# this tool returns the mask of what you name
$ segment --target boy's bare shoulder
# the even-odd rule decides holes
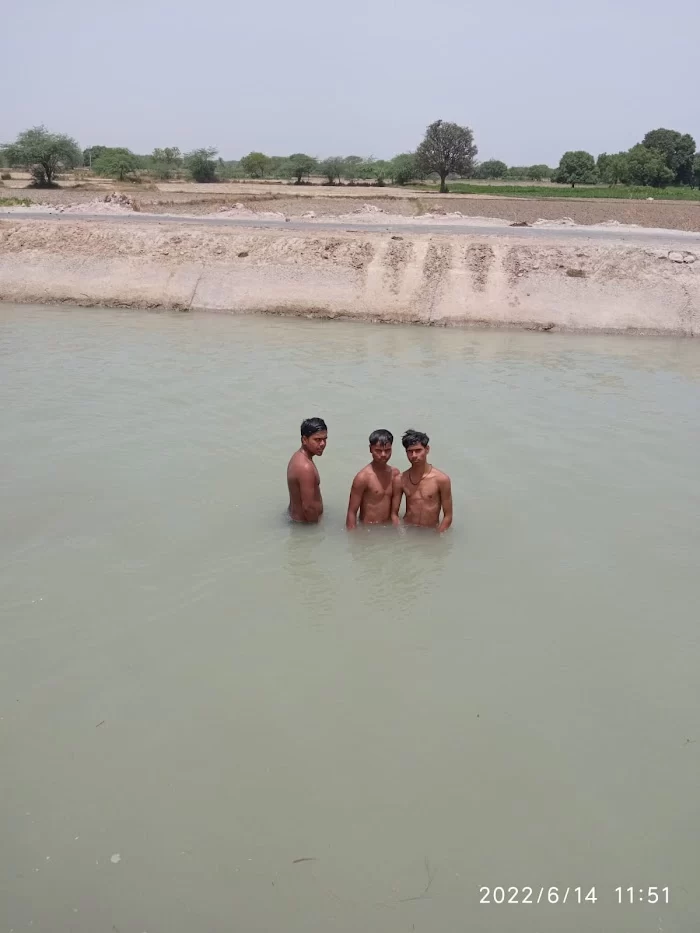
[[[288,473],[293,474],[297,474],[314,469],[314,464],[300,451],[296,451],[290,459],[288,466]]]
[[[354,477],[353,484],[360,484],[365,482],[371,468],[371,465],[367,465],[361,469]]]

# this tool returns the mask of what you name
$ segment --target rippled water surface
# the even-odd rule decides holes
[[[690,933],[700,926],[700,344],[693,341],[403,328],[302,320],[0,307],[2,537],[0,545],[0,931],[43,933],[408,933],[609,931],[613,933]],[[367,461],[366,436],[376,427],[424,429],[431,437],[431,460],[453,477],[455,524],[446,536],[379,529],[346,534],[343,522],[351,476]],[[302,417],[318,414],[329,423],[329,447],[319,464],[327,515],[318,528],[290,527],[285,521],[285,469]],[[595,887],[596,904],[481,905],[481,886]],[[617,906],[617,887],[670,886],[670,906]],[[399,444],[392,462],[406,462]]]

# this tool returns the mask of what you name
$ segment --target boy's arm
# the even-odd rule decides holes
[[[356,475],[351,488],[346,519],[346,529],[351,530],[356,528],[357,520],[357,512],[360,507],[364,491],[365,485],[361,473]]]
[[[403,490],[401,478],[401,474],[397,469],[393,479],[391,513],[391,520],[393,525],[399,525],[399,511],[403,494]]]
[[[441,504],[443,512],[443,517],[437,532],[442,533],[449,529],[452,523],[453,517],[453,506],[452,499],[451,482],[449,476],[445,476],[439,480],[439,487],[441,495]]]

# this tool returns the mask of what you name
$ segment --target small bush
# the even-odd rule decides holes
[[[10,172],[2,172],[0,175],[0,179],[5,180],[11,180],[12,176]]]
[[[0,198],[0,207],[21,206],[27,206],[27,207],[32,205],[32,201],[27,198],[22,198],[11,197],[7,198]]]

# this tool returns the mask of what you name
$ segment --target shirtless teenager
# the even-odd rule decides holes
[[[373,461],[363,468],[355,477],[351,488],[345,527],[350,530],[355,528],[357,523],[357,513],[359,508],[359,519],[362,523],[371,524],[387,523],[392,520],[391,512],[392,498],[396,487],[400,481],[400,472],[397,468],[389,466],[388,462],[392,453],[393,435],[387,429],[378,429],[369,436],[369,448]],[[394,523],[398,524],[398,516]]]
[[[402,441],[411,467],[401,475],[399,487],[392,501],[392,521],[398,520],[398,514],[402,496],[406,495],[406,511],[404,517],[404,523],[412,525],[437,528],[440,534],[451,527],[453,515],[450,477],[427,462],[427,456],[430,450],[428,436],[421,432],[410,429],[403,434]]]
[[[292,455],[287,468],[287,480],[290,499],[288,513],[293,521],[308,523],[317,523],[323,512],[323,504],[320,489],[320,479],[318,471],[313,461],[313,456],[322,456],[327,443],[327,426],[321,418],[310,418],[301,423],[301,448]]]

